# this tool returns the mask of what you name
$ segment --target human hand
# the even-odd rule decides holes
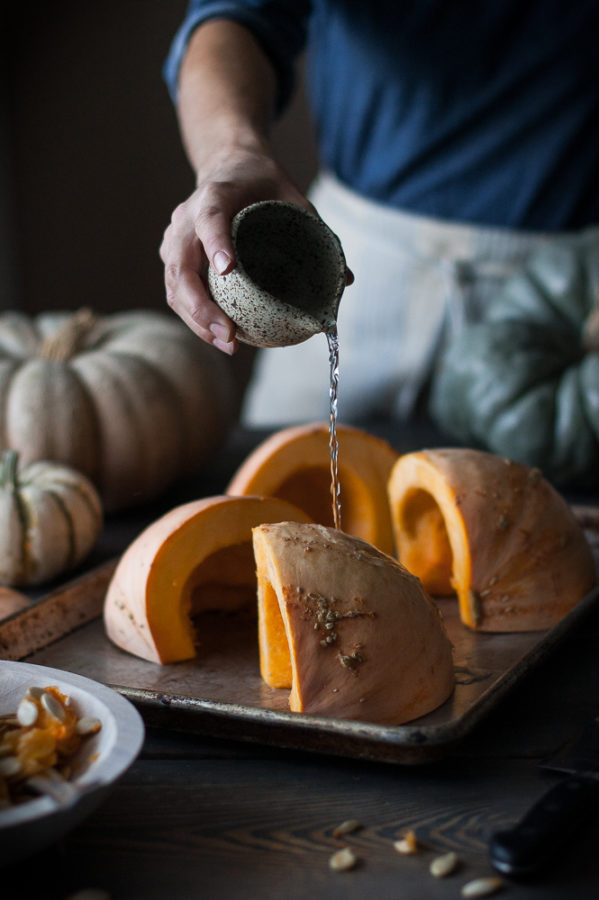
[[[198,177],[197,187],[187,200],[175,209],[160,248],[160,255],[165,267],[166,301],[196,335],[229,355],[238,350],[234,324],[211,299],[205,278],[209,263],[220,274],[225,274],[235,267],[235,255],[231,235],[231,221],[235,214],[249,204],[268,199],[286,200],[315,211],[309,202],[292,183],[266,151],[254,149],[236,148],[223,153],[213,164],[204,166]]]

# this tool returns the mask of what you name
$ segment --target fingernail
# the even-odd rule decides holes
[[[223,274],[227,269],[230,265],[231,261],[230,257],[223,251],[218,251],[213,258],[213,266],[218,274]]]
[[[230,340],[230,329],[222,324],[216,323],[212,323],[210,326],[210,331],[215,337],[217,339],[227,344]]]
[[[214,347],[218,349],[231,356],[232,356],[234,352],[233,343],[223,341],[215,337],[212,343]]]

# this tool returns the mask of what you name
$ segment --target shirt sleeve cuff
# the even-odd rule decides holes
[[[174,37],[162,71],[163,76],[173,103],[177,103],[179,70],[191,35],[198,26],[209,19],[222,18],[234,21],[248,28],[262,47],[274,66],[278,81],[277,114],[283,111],[289,100],[295,84],[294,63],[305,46],[309,8],[310,4],[304,4],[298,0],[289,3],[265,4],[262,10],[253,4],[251,8],[242,3],[207,2],[201,3],[190,3],[186,16]]]

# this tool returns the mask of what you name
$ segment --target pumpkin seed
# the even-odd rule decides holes
[[[356,831],[362,828],[362,824],[358,820],[350,819],[343,822],[333,830],[333,836],[337,837],[351,833]]]
[[[403,855],[413,855],[419,853],[421,848],[413,830],[409,830],[404,834],[402,838],[394,842],[394,847],[396,851]]]
[[[345,847],[332,855],[329,860],[329,867],[335,871],[347,871],[353,868],[357,862],[357,858],[350,847]]]
[[[65,713],[63,706],[54,696],[46,691],[41,695],[41,704],[49,715],[61,722],[64,721]]]
[[[89,735],[98,732],[101,728],[101,722],[97,717],[91,716],[84,716],[78,720],[75,730],[80,735]]]
[[[461,892],[461,896],[467,900],[477,900],[477,898],[487,897],[497,892],[503,886],[503,882],[498,876],[490,876],[475,879],[463,885]]]
[[[447,876],[454,872],[458,866],[459,862],[458,856],[455,852],[451,851],[433,859],[429,868],[431,875],[437,878],[442,878]]]
[[[24,698],[19,704],[17,710],[17,718],[20,725],[26,727],[33,725],[37,720],[39,713],[37,705],[31,700]]]

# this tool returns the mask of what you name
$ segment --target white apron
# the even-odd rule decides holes
[[[338,317],[340,368],[338,412],[340,420],[348,422],[380,417],[404,420],[413,412],[443,344],[467,322],[475,321],[503,282],[522,265],[527,255],[543,242],[570,240],[572,235],[523,232],[451,223],[396,211],[361,197],[327,174],[321,174],[309,194],[320,215],[339,237],[356,281],[343,292]],[[329,418],[329,362],[326,336],[322,333],[297,346],[260,350],[244,403],[241,422],[253,427],[277,427]]]

